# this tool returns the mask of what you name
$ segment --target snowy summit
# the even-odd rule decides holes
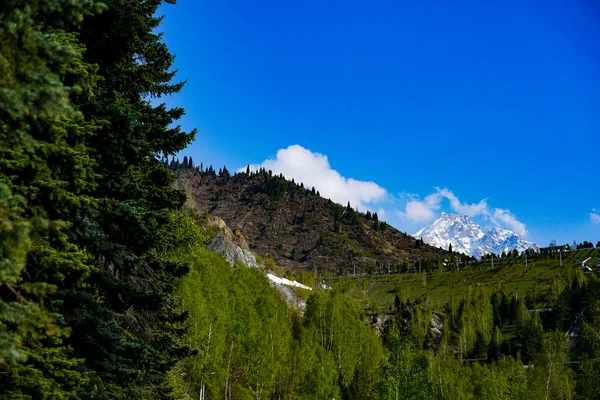
[[[495,227],[486,232],[480,225],[472,221],[467,215],[449,214],[442,212],[441,216],[430,225],[425,227],[412,235],[418,238],[422,238],[425,243],[446,249],[451,243],[453,251],[464,253],[479,258],[484,254],[491,253],[498,254],[511,251],[515,249],[520,252],[530,248],[538,249],[538,245],[525,239],[517,233],[507,230]]]

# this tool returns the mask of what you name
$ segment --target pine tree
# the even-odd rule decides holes
[[[4,398],[71,398],[87,384],[90,375],[81,369],[82,360],[76,357],[65,343],[68,330],[65,326],[61,289],[78,290],[92,270],[87,253],[71,241],[74,223],[78,216],[95,207],[96,201],[88,195],[96,187],[98,175],[94,171],[94,162],[89,155],[84,139],[95,133],[98,127],[93,122],[82,118],[79,108],[71,103],[72,98],[88,99],[98,80],[97,67],[83,60],[84,47],[78,43],[76,34],[81,18],[97,11],[98,6],[91,1],[40,0],[24,2],[14,1],[4,2],[0,8],[0,198],[0,373],[0,392]]]
[[[400,313],[401,309],[402,303],[398,294],[396,294],[394,300],[394,309],[396,313]]]
[[[448,250],[449,253],[452,253],[452,247],[451,243],[449,243]]]
[[[229,181],[231,176],[228,170],[227,170],[226,166],[224,166],[222,171],[223,181],[224,183],[228,183]]]
[[[103,13],[85,18],[78,33],[85,50],[84,60],[91,65],[98,65],[98,72],[103,78],[93,90],[94,97],[76,99],[86,121],[98,121],[99,127],[86,141],[96,161],[94,172],[103,177],[90,193],[98,204],[96,208],[73,217],[71,233],[74,242],[85,249],[94,268],[84,287],[77,291],[61,290],[61,309],[65,310],[65,321],[73,330],[68,342],[77,357],[85,358],[85,368],[94,378],[80,397],[99,398],[168,398],[172,393],[166,374],[172,363],[187,350],[178,341],[181,318],[173,292],[174,277],[185,273],[185,267],[153,256],[152,250],[160,239],[157,230],[169,211],[179,209],[185,200],[185,193],[171,189],[173,175],[156,160],[155,154],[174,155],[192,141],[195,132],[183,132],[174,122],[185,113],[181,108],[168,109],[164,104],[154,105],[148,100],[180,91],[183,83],[171,83],[174,73],[171,69],[174,60],[156,30],[161,18],[154,15],[161,2],[157,0],[136,3],[108,0]]]

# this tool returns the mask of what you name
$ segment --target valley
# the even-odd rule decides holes
[[[176,169],[178,185],[188,191],[192,208],[209,210],[229,221],[243,237],[249,232],[248,246],[257,253],[260,267],[277,288],[277,282],[287,282],[279,290],[292,308],[311,314],[311,299],[320,292],[341,295],[356,302],[363,311],[363,322],[371,326],[389,343],[398,334],[414,348],[411,357],[417,357],[422,346],[429,360],[430,374],[444,374],[445,368],[457,368],[471,380],[483,372],[478,365],[488,365],[492,371],[503,363],[516,362],[511,368],[522,368],[542,363],[540,355],[545,346],[561,346],[563,360],[583,371],[590,367],[581,357],[590,353],[589,333],[580,321],[594,318],[584,306],[599,294],[598,267],[588,270],[582,267],[581,260],[600,260],[600,248],[572,249],[561,247],[553,253],[540,253],[538,246],[509,231],[494,228],[487,232],[464,216],[442,214],[431,226],[420,231],[424,240],[399,233],[391,227],[374,229],[373,217],[353,211],[353,219],[342,219],[351,209],[330,202],[282,177],[272,177],[265,170],[252,174],[237,173],[221,181],[207,172],[193,171],[188,167]],[[299,245],[304,239],[313,237],[327,238],[325,247],[335,251],[314,268],[317,254],[323,254],[322,242],[306,249]],[[435,245],[446,239],[452,246],[451,252],[427,245],[426,240]],[[521,393],[508,398],[527,398],[534,389],[523,389]],[[312,292],[298,288],[303,284],[312,286]],[[473,363],[475,370],[469,372],[464,368]],[[440,358],[452,357],[444,366]],[[410,238],[404,241],[392,241],[395,237]],[[443,390],[442,386],[437,386],[432,393]],[[534,374],[527,378],[535,385]],[[325,266],[333,260],[335,268]],[[569,374],[568,369],[562,369],[561,374]],[[463,247],[469,254],[460,254]],[[457,393],[471,390],[464,387]]]
[[[577,175],[557,161],[554,148],[573,136],[595,148],[594,69],[583,38],[589,24],[588,9],[567,10],[529,5],[516,13],[511,7],[432,5],[307,2],[248,3],[97,0],[7,0],[0,4],[0,399],[15,400],[596,400],[600,383],[600,213],[595,182],[596,157],[579,157]],[[539,189],[548,175],[554,191]],[[552,71],[551,49],[561,67]]]

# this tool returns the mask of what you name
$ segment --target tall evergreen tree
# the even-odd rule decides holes
[[[66,290],[75,291],[82,286],[93,269],[86,252],[70,240],[75,218],[97,205],[90,193],[95,189],[98,176],[84,140],[97,131],[98,125],[82,116],[73,99],[89,100],[98,80],[96,66],[83,60],[84,47],[76,41],[81,18],[97,11],[100,6],[91,1],[44,0],[32,1],[10,0],[0,4],[0,323],[0,392],[4,398],[72,398],[88,384],[89,375],[81,369],[81,359],[75,357],[65,341],[70,329],[66,328],[62,294]]]
[[[222,172],[223,179],[224,183],[228,183],[231,177],[231,176],[228,170],[227,170],[226,166],[224,166]]]
[[[171,391],[165,373],[185,349],[177,343],[177,303],[171,293],[175,275],[185,272],[184,268],[151,256],[159,238],[157,230],[169,211],[179,208],[185,200],[185,193],[171,189],[173,176],[156,161],[156,154],[175,154],[193,140],[195,132],[185,132],[173,123],[185,113],[181,108],[168,109],[165,104],[153,105],[149,98],[172,94],[180,90],[184,83],[171,83],[175,73],[171,69],[174,59],[156,31],[161,19],[154,15],[162,1],[154,0],[136,3],[108,0],[106,12],[85,18],[78,36],[86,49],[84,60],[100,67],[98,72],[103,78],[94,91],[94,97],[79,103],[86,120],[103,122],[101,128],[86,141],[98,161],[95,170],[102,178],[92,194],[97,200],[99,206],[74,221],[73,237],[93,258],[94,271],[85,289],[78,293],[64,292],[64,310],[70,310],[66,322],[74,328],[69,343],[80,357],[86,357],[85,367],[98,377],[85,393],[85,397],[102,398],[169,398]]]
[[[192,141],[195,132],[185,133],[172,124],[183,114],[183,109],[150,104],[149,98],[178,92],[183,83],[171,83],[173,58],[155,30],[161,19],[154,16],[161,0],[136,3],[108,0],[102,14],[92,0],[57,0],[25,2],[13,0],[0,5],[0,88],[0,193],[0,215],[7,215],[0,228],[1,275],[0,339],[3,374],[0,391],[14,397],[49,398],[168,398],[172,395],[166,372],[186,350],[178,342],[181,321],[176,300],[171,294],[175,276],[184,272],[186,267],[152,256],[158,240],[157,229],[171,210],[179,208],[185,200],[185,193],[171,189],[172,175],[160,162],[158,154],[173,155]]]

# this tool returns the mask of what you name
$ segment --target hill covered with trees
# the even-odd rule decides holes
[[[355,259],[358,273],[400,270],[421,259],[425,267],[421,274],[432,273],[427,266],[446,254],[381,223],[375,214],[364,214],[321,198],[318,193],[264,171],[232,174],[225,170],[196,170],[188,159],[184,168],[164,164],[163,158],[174,156],[194,139],[194,132],[182,132],[175,124],[184,111],[150,101],[178,91],[183,83],[173,82],[173,57],[156,32],[160,19],[155,14],[162,1],[10,0],[0,2],[0,398],[20,400],[109,399],[383,399],[597,399],[600,352],[600,280],[578,269],[564,279],[556,275],[548,302],[554,309],[549,319],[527,310],[527,299],[516,300],[502,285],[459,292],[445,305],[431,305],[425,297],[394,296],[389,310],[391,318],[379,337],[346,281],[307,293],[305,313],[290,309],[259,268],[232,267],[219,255],[205,249],[212,233],[198,209],[219,215],[233,227],[242,230],[257,252],[289,267],[347,272]],[[570,348],[572,332],[581,337],[579,351]],[[434,346],[431,322],[434,312],[438,327]],[[505,337],[512,325],[519,341]],[[528,300],[536,305],[539,299],[532,292]],[[487,268],[486,260],[472,267]],[[188,198],[195,209],[184,206]]]
[[[248,168],[246,172],[232,174],[225,167],[216,172],[211,166],[193,165],[193,161],[186,158],[183,163],[176,161],[165,161],[177,175],[176,186],[187,191],[193,205],[201,212],[208,212],[221,218],[233,229],[239,229],[248,242],[251,249],[263,257],[272,257],[277,264],[288,269],[307,269],[330,272],[335,275],[354,273],[373,273],[404,270],[418,262],[433,264],[444,258],[446,251],[428,245],[380,221],[376,213],[356,211],[351,204],[343,206],[322,197],[314,188],[309,189],[280,175],[275,175],[263,169],[253,172]]]

